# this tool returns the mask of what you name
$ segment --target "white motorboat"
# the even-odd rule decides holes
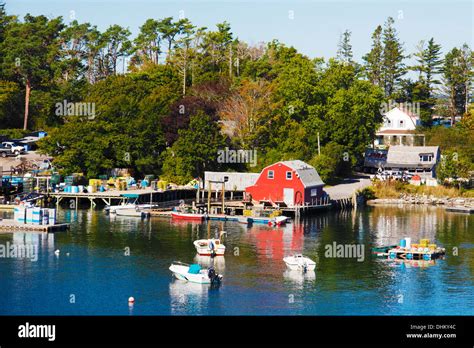
[[[151,209],[158,206],[155,204],[139,204],[138,201],[140,196],[137,194],[121,194],[122,198],[126,200],[121,203],[122,204],[116,205],[110,205],[105,207],[104,210],[109,213],[113,214],[120,210],[124,210],[137,209],[135,210]]]
[[[109,206],[105,207],[104,210],[112,214],[117,213],[117,211],[122,210],[138,209],[136,210],[150,209],[156,207],[156,205],[148,204],[143,204],[127,203],[125,204]]]
[[[222,235],[226,234],[226,231],[221,231],[219,235],[219,239],[202,239],[194,241],[193,243],[195,247],[198,254],[202,256],[223,256],[225,252],[226,247],[221,240]]]
[[[305,272],[310,271],[314,271],[316,267],[316,263],[310,259],[306,257],[301,254],[296,254],[294,255],[285,257],[283,260],[286,264],[289,269],[294,270],[299,270]]]
[[[269,225],[274,226],[279,226],[283,225],[288,221],[288,217],[284,216],[278,216],[270,220]]]
[[[118,205],[114,205],[106,206],[104,209],[105,211],[111,213],[116,213],[117,210],[128,209],[134,209],[136,206],[136,204],[132,203],[126,203]]]
[[[137,209],[138,208],[130,208],[126,209],[120,209],[115,211],[115,214],[118,216],[127,216],[134,217],[147,218],[150,216],[150,212]]]
[[[215,272],[214,268],[204,269],[203,270],[199,264],[191,264],[191,265],[179,262],[174,262],[169,268],[170,270],[177,279],[186,281],[194,283],[205,284],[219,284],[222,279],[222,276]]]
[[[219,239],[200,239],[202,240],[197,240],[193,242],[194,245],[198,254],[202,256],[223,256],[226,248]]]

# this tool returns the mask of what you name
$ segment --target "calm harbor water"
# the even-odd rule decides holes
[[[70,231],[46,235],[28,233],[0,234],[0,244],[22,243],[38,245],[38,260],[0,258],[0,315],[474,315],[474,216],[445,212],[441,208],[411,206],[407,207],[368,207],[354,212],[328,212],[279,228],[256,225],[249,228],[234,222],[178,223],[162,218],[141,219],[105,215],[102,211],[62,210],[57,220],[71,223]],[[211,289],[207,286],[186,283],[173,279],[168,268],[172,261],[207,263],[207,259],[197,259],[192,241],[199,237],[214,236],[220,230],[228,231],[225,240],[227,249],[225,258],[216,259],[215,267],[225,276],[220,289]],[[396,242],[403,237],[411,237],[414,242],[426,237],[447,249],[447,257],[425,267],[376,259],[370,257],[370,247]],[[334,242],[341,244],[365,244],[365,258],[361,263],[355,258],[330,258],[325,256],[325,246]],[[305,275],[288,271],[281,258],[294,252],[300,252],[317,261],[316,272]],[[132,295],[135,299],[134,307],[129,307],[128,299]],[[453,248],[458,248],[458,256],[452,254]],[[5,218],[10,212],[0,212]],[[59,257],[53,252],[60,249]]]

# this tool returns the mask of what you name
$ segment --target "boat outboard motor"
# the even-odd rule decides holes
[[[219,285],[220,283],[220,276],[218,275],[213,267],[210,267],[208,270],[208,277],[210,278],[211,284],[212,285]]]

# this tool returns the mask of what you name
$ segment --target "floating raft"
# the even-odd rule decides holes
[[[408,249],[408,248],[397,247],[388,251],[388,255],[390,259],[416,260],[423,260],[427,261],[432,260],[439,258],[445,254],[445,249],[443,248],[429,249],[431,248],[412,248]]]
[[[17,222],[13,220],[9,219],[0,220],[0,232],[26,232],[30,231],[35,232],[51,232],[62,231],[68,229],[70,225],[66,223],[61,224],[47,225],[40,225],[24,223]]]

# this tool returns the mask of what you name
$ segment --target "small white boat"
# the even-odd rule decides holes
[[[272,219],[271,219],[269,224],[273,226],[279,226],[283,225],[288,221],[288,217],[284,216],[278,216]]]
[[[123,210],[138,209],[136,210],[150,209],[156,207],[157,207],[157,205],[147,204],[143,204],[127,203],[125,204],[109,206],[105,207],[104,210],[112,214],[117,213],[117,211]]]
[[[117,210],[128,209],[135,209],[136,205],[137,204],[131,203],[127,203],[125,204],[115,205],[107,206],[103,209],[106,211],[110,213],[116,213]]]
[[[223,256],[225,252],[226,247],[221,240],[222,235],[226,234],[226,231],[221,231],[219,235],[219,239],[202,239],[194,241],[193,243],[195,247],[198,254],[202,256]]]
[[[169,269],[177,279],[186,281],[194,283],[205,284],[219,284],[222,279],[222,275],[217,274],[213,268],[206,269],[202,269],[199,264],[191,264],[191,265],[179,262],[174,262],[169,268]]]
[[[136,194],[123,194],[121,195],[124,200],[121,204],[117,205],[113,205],[107,206],[103,209],[107,212],[113,214],[120,210],[124,210],[135,209],[140,210],[147,209],[151,209],[159,206],[155,204],[140,204],[138,203],[140,195]]]
[[[125,216],[134,217],[147,218],[150,216],[150,212],[144,211],[134,208],[131,208],[127,209],[120,209],[115,211],[115,214],[118,216]]]
[[[316,263],[310,259],[300,254],[296,254],[294,255],[285,257],[283,260],[286,264],[289,269],[294,270],[299,270],[305,272],[310,271],[314,271],[316,267]]]
[[[193,242],[197,252],[200,256],[223,256],[225,252],[226,247],[221,242],[219,239],[200,239],[202,240],[197,240]]]

